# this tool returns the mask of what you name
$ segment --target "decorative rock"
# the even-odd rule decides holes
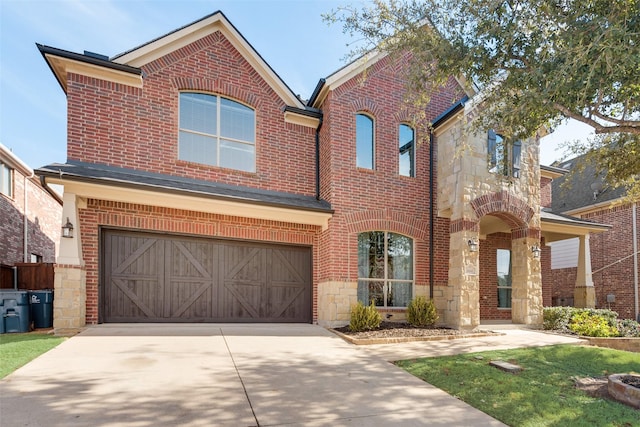
[[[517,365],[507,362],[499,360],[495,360],[490,362],[490,365],[507,372],[512,373],[517,373],[523,370],[523,368]]]

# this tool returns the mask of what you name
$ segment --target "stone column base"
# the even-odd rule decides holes
[[[595,286],[576,286],[574,289],[574,306],[580,308],[595,308],[596,304],[595,291]]]
[[[86,271],[84,267],[75,265],[67,265],[57,264],[55,268],[54,290],[55,294],[53,302],[53,321],[54,333],[57,335],[72,335],[81,331],[84,327],[86,323]]]
[[[349,324],[350,320],[350,312],[351,306],[357,304],[357,282],[325,281],[327,282],[320,282],[318,286],[318,325],[326,327],[340,327]]]

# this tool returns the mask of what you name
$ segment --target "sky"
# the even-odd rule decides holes
[[[357,43],[357,39],[343,33],[340,24],[327,25],[321,15],[339,7],[351,4],[358,5],[358,0],[181,0],[0,0],[0,142],[11,149],[22,161],[34,169],[56,162],[64,163],[66,159],[66,99],[62,89],[37,48],[36,43],[79,53],[91,51],[112,57],[220,10],[294,92],[307,100],[321,77],[326,77],[345,65],[350,43]],[[562,157],[562,151],[556,148],[564,141],[585,138],[591,128],[571,123],[542,139],[540,164],[548,165]]]

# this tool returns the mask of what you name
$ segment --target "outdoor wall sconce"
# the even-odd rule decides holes
[[[475,239],[469,239],[467,242],[469,249],[470,252],[477,252],[478,250],[478,240],[474,238]]]
[[[72,223],[70,222],[68,216],[67,218],[67,222],[62,227],[62,237],[67,238],[73,238],[73,232],[74,228]]]
[[[533,254],[533,258],[537,258],[536,259],[540,258],[541,254],[541,248],[537,245],[539,244],[534,244],[531,249],[531,250]]]

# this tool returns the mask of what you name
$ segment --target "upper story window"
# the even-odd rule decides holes
[[[247,106],[220,96],[200,93],[182,92],[180,96],[179,143],[178,158],[182,160],[250,172],[255,172],[255,111]]]
[[[366,115],[362,114],[356,114],[356,163],[357,167],[370,169],[374,169],[374,124],[373,119]]]
[[[415,139],[414,130],[409,126],[405,124],[400,124],[399,129],[399,174],[404,176],[415,177]]]
[[[367,306],[373,301],[376,306],[387,307],[407,307],[413,295],[413,240],[406,236],[384,231],[371,231],[358,234],[358,281],[357,290],[358,300]]]
[[[0,192],[8,197],[13,197],[13,169],[3,163],[0,163]]]
[[[520,177],[521,161],[521,154],[522,146],[521,141],[515,141],[509,144],[505,138],[501,135],[490,129],[488,135],[488,141],[489,171],[507,176]]]

